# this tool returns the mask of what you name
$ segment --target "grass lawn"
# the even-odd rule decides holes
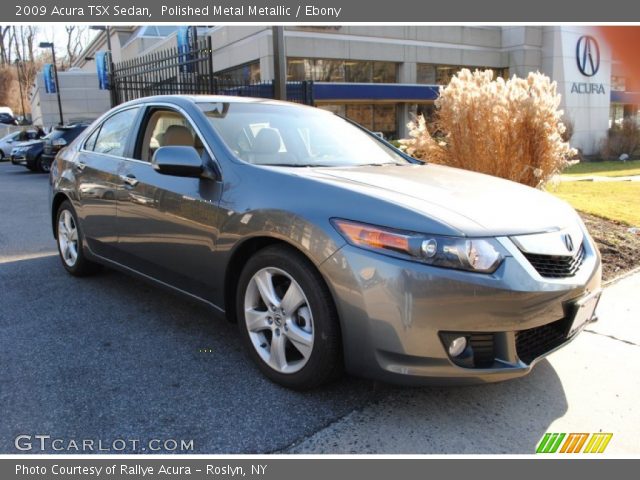
[[[620,221],[630,225],[640,227],[640,182],[604,182],[576,181],[574,182],[561,182],[556,186],[547,187],[549,192],[567,201],[575,208],[580,211],[585,212],[608,219]]]
[[[634,160],[625,162],[619,161],[585,162],[581,162],[564,170],[562,174],[572,176],[588,176],[592,175],[603,176],[619,176],[640,175],[640,160]]]

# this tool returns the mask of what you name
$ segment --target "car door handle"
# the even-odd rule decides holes
[[[136,186],[139,182],[134,175],[130,174],[126,175],[125,177],[125,175],[121,176],[121,178],[125,184],[132,187]]]
[[[83,171],[86,167],[86,163],[85,163],[81,161],[79,163],[78,161],[75,165],[76,170],[81,171]]]

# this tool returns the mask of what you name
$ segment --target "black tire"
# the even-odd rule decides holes
[[[58,250],[60,259],[63,266],[70,274],[80,277],[89,275],[94,273],[100,269],[99,265],[87,259],[83,248],[83,236],[78,222],[76,213],[69,201],[65,200],[60,205],[56,214],[56,220],[55,225]],[[64,212],[69,212],[77,231],[77,235],[76,248],[77,256],[74,263],[70,264],[65,260],[61,246],[60,236],[61,234],[60,219]]]
[[[0,152],[0,161],[4,160],[5,159],[5,155],[3,151],[1,149]]]
[[[41,155],[37,158],[36,163],[36,170],[42,173],[49,173],[50,171],[50,165],[48,162],[44,161],[42,155]]]
[[[242,339],[250,356],[264,375],[276,383],[288,388],[299,390],[308,390],[329,382],[340,376],[343,369],[342,348],[338,315],[331,295],[323,279],[313,264],[303,255],[293,248],[283,245],[276,245],[260,250],[249,260],[243,269],[239,279],[236,297],[237,321]],[[274,268],[285,272],[297,282],[307,300],[313,323],[313,344],[310,355],[301,369],[293,373],[280,372],[270,366],[258,353],[249,333],[245,316],[245,294],[254,275],[264,268]]]

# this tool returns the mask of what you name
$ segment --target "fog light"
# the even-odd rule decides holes
[[[450,342],[448,350],[450,357],[456,357],[462,354],[467,346],[467,342],[466,337],[457,337]]]
[[[427,258],[431,258],[435,256],[437,252],[437,241],[434,239],[430,239],[428,240],[424,240],[421,245],[421,249],[423,253]]]

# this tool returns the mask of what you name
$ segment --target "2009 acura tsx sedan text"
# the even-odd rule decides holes
[[[63,266],[73,275],[88,275],[99,263],[114,267],[203,301],[238,323],[242,340],[261,371],[275,382],[293,388],[310,388],[332,379],[342,371],[370,378],[403,383],[463,383],[498,381],[525,375],[542,357],[573,339],[594,318],[601,285],[601,258],[581,219],[567,204],[543,192],[493,177],[413,160],[369,132],[333,114],[310,107],[269,100],[205,96],[164,96],[139,99],[119,106],[105,114],[56,157],[51,173],[52,224]]]

